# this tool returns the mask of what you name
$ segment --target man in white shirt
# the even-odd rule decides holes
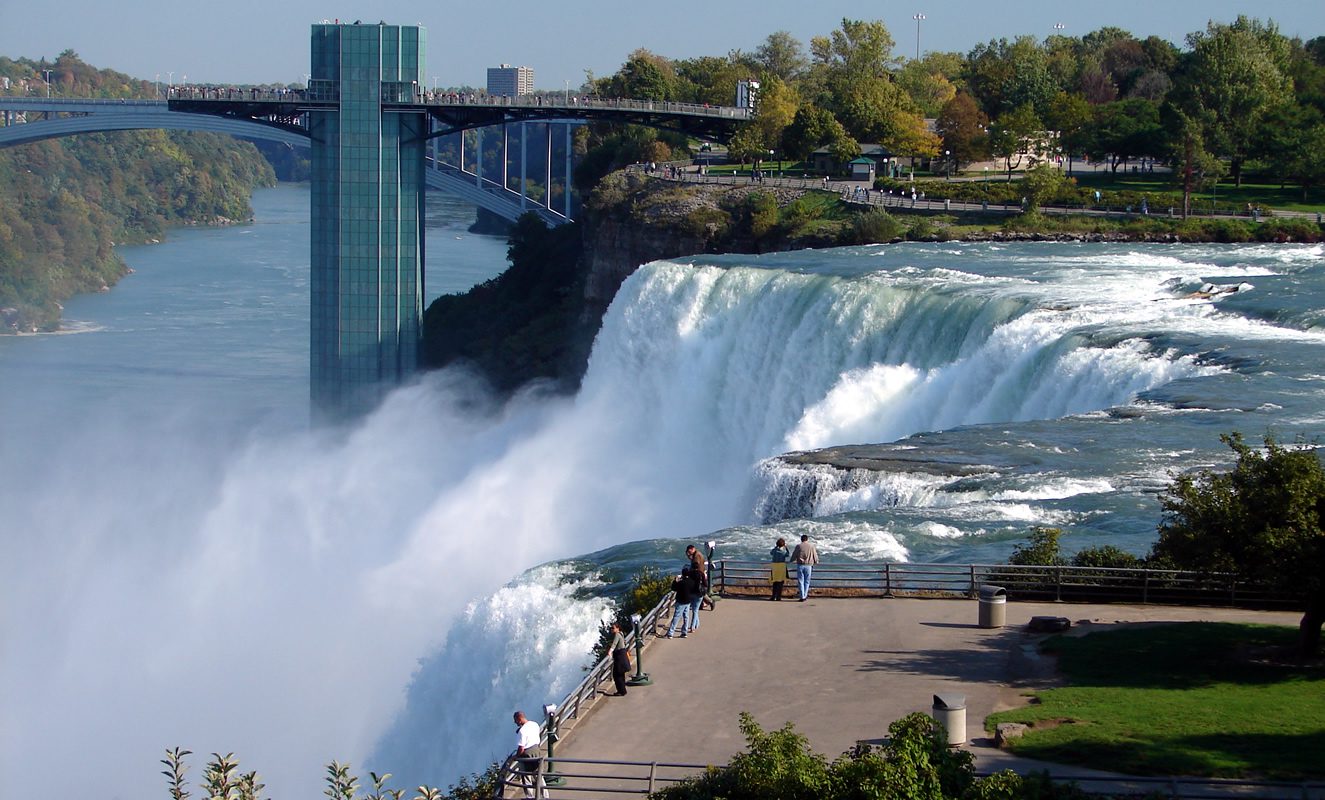
[[[544,781],[541,768],[541,729],[538,723],[528,719],[523,711],[516,710],[513,717],[517,730],[517,745],[514,755],[516,760],[515,769],[521,776],[521,784],[526,798],[535,798],[535,788],[539,797],[545,798],[549,797]]]

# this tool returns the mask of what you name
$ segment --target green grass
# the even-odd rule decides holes
[[[1222,209],[1243,209],[1248,203],[1266,208],[1300,211],[1318,211],[1325,207],[1325,186],[1309,190],[1305,201],[1300,187],[1290,185],[1282,187],[1277,183],[1262,183],[1254,176],[1244,177],[1243,186],[1234,187],[1231,180],[1219,183],[1213,195],[1207,190],[1193,195],[1194,207],[1207,210],[1213,201]],[[1177,194],[1182,191],[1170,174],[1124,174],[1120,171],[1117,176],[1104,172],[1074,172],[1079,185],[1093,190],[1150,193],[1170,192]]]
[[[1023,756],[1139,775],[1184,775],[1294,779],[1325,776],[1325,669],[1264,663],[1251,656],[1271,648],[1289,648],[1295,640],[1294,628],[1214,623],[1190,623],[1127,628],[1080,637],[1053,637],[1044,648],[1057,655],[1067,686],[1035,693],[1036,703],[1025,708],[997,713],[985,720],[990,731],[997,722],[1040,722],[1056,720],[1061,724],[1032,730],[1012,743],[1013,751]]]

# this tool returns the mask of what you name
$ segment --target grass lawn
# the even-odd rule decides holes
[[[1318,211],[1325,207],[1325,188],[1315,188],[1309,191],[1305,203],[1301,187],[1289,185],[1281,188],[1278,183],[1262,183],[1254,176],[1244,176],[1243,186],[1234,188],[1231,180],[1216,187],[1213,200],[1221,209],[1242,209],[1248,204],[1270,208],[1299,211]],[[1158,194],[1164,192],[1181,193],[1170,174],[1124,174],[1120,171],[1117,176],[1104,172],[1079,172],[1074,175],[1082,187],[1104,191],[1126,191]],[[1193,195],[1193,206],[1199,209],[1208,209],[1212,202],[1211,193],[1207,190]]]
[[[1081,637],[1055,637],[1045,642],[1045,650],[1057,655],[1066,686],[1035,693],[1032,706],[991,715],[985,722],[990,731],[997,722],[1041,723],[1011,745],[1014,752],[1023,756],[1139,775],[1182,775],[1292,779],[1325,776],[1325,666],[1299,667],[1268,663],[1256,657],[1268,648],[1290,646],[1295,640],[1296,628],[1215,623],[1189,623],[1125,628]]]

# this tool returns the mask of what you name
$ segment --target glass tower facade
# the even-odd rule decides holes
[[[310,112],[309,125],[312,142],[311,277],[311,388],[314,405],[324,412],[349,412],[370,408],[385,390],[415,370],[419,355],[423,294],[423,214],[425,138],[429,129],[426,113],[396,104],[413,104],[424,73],[425,30],[418,26],[319,24],[312,27],[310,99],[335,103]]]

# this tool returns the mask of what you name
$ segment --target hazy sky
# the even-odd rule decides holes
[[[427,74],[441,85],[483,85],[486,67],[506,63],[534,67],[537,87],[551,90],[580,84],[587,68],[600,76],[614,72],[632,50],[642,47],[673,58],[725,54],[730,49],[753,50],[771,32],[785,29],[804,42],[837,28],[842,18],[883,20],[894,34],[900,55],[915,55],[916,12],[925,13],[920,32],[920,49],[967,51],[979,41],[1028,34],[1043,38],[1062,22],[1064,34],[1078,36],[1106,25],[1122,27],[1141,37],[1159,35],[1180,43],[1185,33],[1205,27],[1207,20],[1230,21],[1240,13],[1277,21],[1283,33],[1309,38],[1325,34],[1325,3],[1320,0],[1144,0],[953,2],[845,2],[841,0],[718,0],[706,3],[655,3],[638,0],[517,0],[446,3],[435,0],[331,3],[302,0],[210,0],[206,3],[187,0],[66,0],[58,3],[0,0],[0,56],[50,58],[71,47],[87,62],[149,80],[173,70],[175,81],[254,83],[303,81],[309,58],[309,24],[329,20],[422,24],[428,29]]]

